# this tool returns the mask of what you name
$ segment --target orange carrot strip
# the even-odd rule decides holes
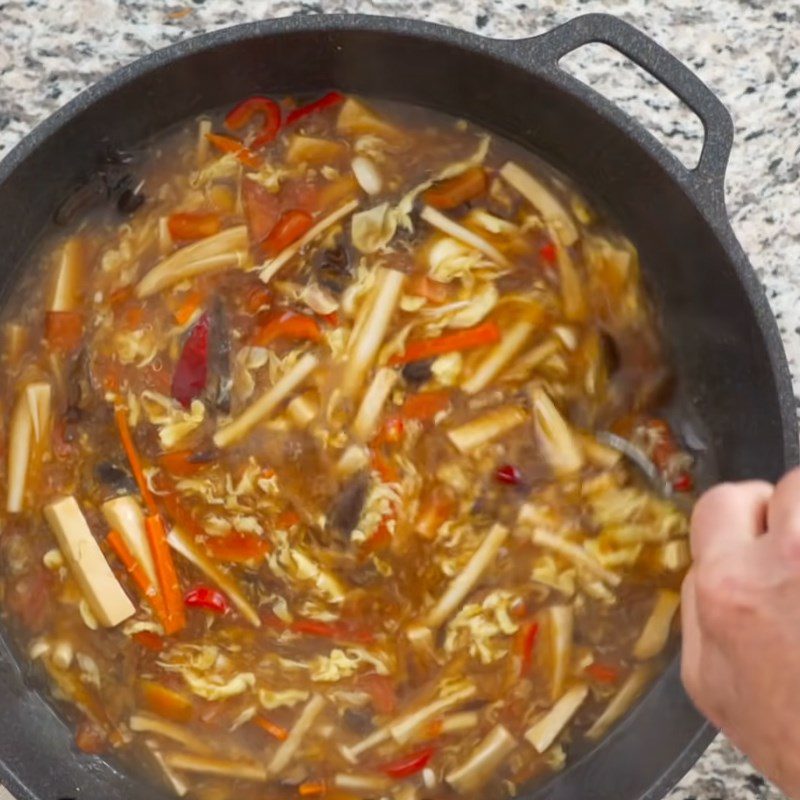
[[[261,158],[254,153],[243,143],[235,138],[217,134],[209,133],[206,136],[207,140],[215,147],[221,151],[227,153],[233,153],[240,162],[249,167],[254,168],[260,167],[262,162]]]
[[[107,542],[127,571],[136,585],[139,591],[152,607],[163,627],[166,623],[167,615],[163,597],[152,583],[142,565],[131,552],[119,532],[111,531],[107,537]]]
[[[324,781],[306,781],[298,786],[298,792],[301,797],[310,797],[322,795],[326,793],[327,787]]]
[[[157,513],[157,507],[144,475],[141,462],[133,441],[127,418],[127,411],[119,406],[115,411],[115,417],[121,440],[136,481],[147,509],[153,514]]]
[[[486,172],[481,166],[475,166],[455,177],[438,182],[422,194],[423,200],[429,205],[440,210],[446,210],[454,208],[484,193],[488,187],[488,180]]]
[[[447,334],[434,338],[409,342],[404,352],[394,356],[390,360],[390,364],[397,365],[441,355],[452,352],[465,350],[492,344],[498,342],[502,336],[497,324],[491,320],[470,328]]]
[[[174,312],[174,317],[179,325],[184,325],[192,316],[199,306],[202,300],[202,295],[198,292],[193,290],[187,293],[181,305]]]
[[[408,396],[401,408],[401,416],[405,419],[413,419],[421,421],[429,421],[442,411],[448,408],[451,402],[451,397],[449,392],[445,390],[424,392]]]
[[[262,715],[258,715],[253,718],[253,722],[276,739],[280,741],[285,741],[289,735],[289,731],[276,723],[268,719]]]
[[[184,627],[186,622],[182,596],[175,566],[167,540],[166,532],[162,518],[157,514],[152,514],[146,517],[145,523],[148,540],[151,548],[162,595],[164,599],[166,610],[166,622],[164,626],[165,633],[169,635],[178,632]]]
[[[169,216],[167,223],[171,238],[178,240],[192,240],[204,238],[218,233],[221,228],[221,219],[219,214],[211,213],[176,213]]]

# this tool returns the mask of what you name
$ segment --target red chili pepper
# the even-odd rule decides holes
[[[190,608],[196,608],[206,610],[218,614],[226,614],[230,609],[230,605],[226,597],[219,591],[209,587],[201,586],[187,592],[184,597],[184,604]]]
[[[310,114],[318,112],[343,102],[345,98],[343,94],[337,91],[331,91],[319,99],[313,102],[295,109],[289,113],[286,119],[286,124],[291,125]]]
[[[540,257],[549,265],[555,265],[557,258],[557,251],[555,245],[551,242],[549,242],[540,248],[539,253]]]
[[[384,765],[380,769],[390,777],[397,779],[402,779],[420,772],[430,763],[436,751],[436,747],[429,747],[420,750],[401,758],[394,762]]]
[[[271,258],[275,257],[287,247],[302,237],[313,226],[313,218],[308,212],[298,209],[292,209],[283,213],[262,244],[262,248],[267,256]]]
[[[274,101],[266,97],[254,96],[241,102],[232,109],[225,118],[225,124],[231,131],[237,131],[249,123],[256,114],[263,114],[262,132],[253,140],[251,148],[257,150],[274,140],[281,126],[281,111],[279,105]]]
[[[694,483],[691,474],[687,472],[680,473],[673,481],[672,484],[673,489],[678,492],[690,492],[694,487]]]
[[[508,485],[516,486],[520,484],[522,479],[521,471],[515,466],[510,464],[499,466],[497,469],[494,476],[496,481]]]
[[[206,384],[208,369],[208,352],[210,323],[208,314],[204,313],[192,328],[185,342],[174,372],[171,390],[172,397],[186,407],[202,392]]]
[[[521,657],[520,676],[523,677],[529,672],[532,665],[533,652],[539,630],[539,625],[535,622],[531,622],[521,628],[519,634],[519,648]]]

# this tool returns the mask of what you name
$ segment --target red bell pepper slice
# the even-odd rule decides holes
[[[276,138],[281,126],[281,113],[280,106],[272,99],[260,96],[255,96],[244,100],[234,107],[225,118],[225,124],[231,131],[238,131],[250,122],[256,114],[261,114],[263,118],[261,133],[252,141],[252,149],[258,150]]]
[[[276,340],[282,338],[301,341],[319,342],[322,338],[322,332],[318,323],[314,318],[291,310],[287,310],[282,313],[269,319],[266,323],[257,328],[252,337],[251,343],[255,346],[266,347]]]
[[[45,331],[48,344],[55,350],[62,352],[66,352],[76,349],[80,344],[83,334],[83,318],[81,313],[76,311],[47,311],[45,319]]]
[[[539,630],[539,625],[535,622],[531,622],[521,628],[518,635],[519,651],[521,656],[520,677],[524,677],[531,669],[533,657],[533,652],[538,634]]]
[[[452,352],[461,351],[496,343],[501,339],[501,333],[497,324],[493,321],[487,321],[476,326],[440,336],[435,338],[419,340],[408,342],[403,353],[397,354],[390,359],[389,363],[393,365],[405,364],[410,362],[437,356]]]
[[[226,614],[230,609],[230,605],[226,597],[219,591],[209,587],[201,586],[187,592],[184,597],[184,604],[189,608],[193,608],[205,610],[218,614]]]
[[[402,779],[420,772],[430,763],[436,751],[436,747],[428,747],[410,754],[381,767],[380,770],[390,777],[396,779]]]
[[[298,107],[289,113],[286,119],[286,124],[291,125],[311,114],[316,113],[343,102],[345,98],[343,94],[337,91],[332,91],[315,101],[306,105]]]
[[[171,391],[172,397],[186,407],[202,392],[206,385],[208,370],[208,355],[210,319],[205,312],[191,330],[185,342],[174,372]]]
[[[313,225],[313,217],[306,211],[298,209],[292,209],[282,213],[280,217],[262,244],[262,248],[268,257],[273,258],[290,245],[302,237]]]

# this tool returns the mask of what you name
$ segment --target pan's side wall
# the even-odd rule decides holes
[[[659,164],[620,129],[542,77],[493,55],[491,44],[465,34],[404,22],[362,20],[324,30],[303,31],[303,26],[323,28],[326,22],[286,20],[248,30],[234,29],[183,44],[118,74],[41,128],[0,170],[0,288],[6,294],[23,268],[24,257],[73,181],[89,169],[103,140],[123,149],[182,119],[255,92],[305,92],[331,87],[413,102],[467,117],[536,150],[610,207],[640,249],[650,285],[661,310],[681,381],[711,432],[722,478],[775,477],[786,467],[779,389],[763,334],[730,257],[699,212]],[[536,794],[550,800],[592,796],[593,800],[631,800],[658,797],[699,752],[710,735],[681,690],[675,662],[641,704],[604,743]],[[73,795],[121,800],[157,799],[158,793],[95,758],[76,754],[68,731],[39,696],[28,689],[10,655],[0,651],[0,754],[10,786],[21,800],[44,800]]]

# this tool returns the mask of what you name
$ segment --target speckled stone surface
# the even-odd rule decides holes
[[[795,393],[800,397],[800,142],[800,2],[796,0],[604,0],[527,0],[368,0],[301,2],[258,0],[209,0],[153,2],[115,2],[104,0],[0,0],[0,158],[37,123],[99,77],[141,55],[194,34],[253,19],[294,14],[353,12],[415,17],[465,28],[488,36],[514,38],[535,35],[581,13],[600,11],[615,13],[652,35],[693,68],[731,109],[736,125],[736,140],[725,188],[732,224],[765,287],[783,335],[795,381]],[[579,73],[646,124],[684,160],[697,154],[702,130],[690,113],[670,108],[670,93],[642,93],[629,71],[620,70],[618,61],[595,48],[569,59]],[[725,740],[720,738],[668,798],[678,800],[780,800],[781,794],[769,786]]]

